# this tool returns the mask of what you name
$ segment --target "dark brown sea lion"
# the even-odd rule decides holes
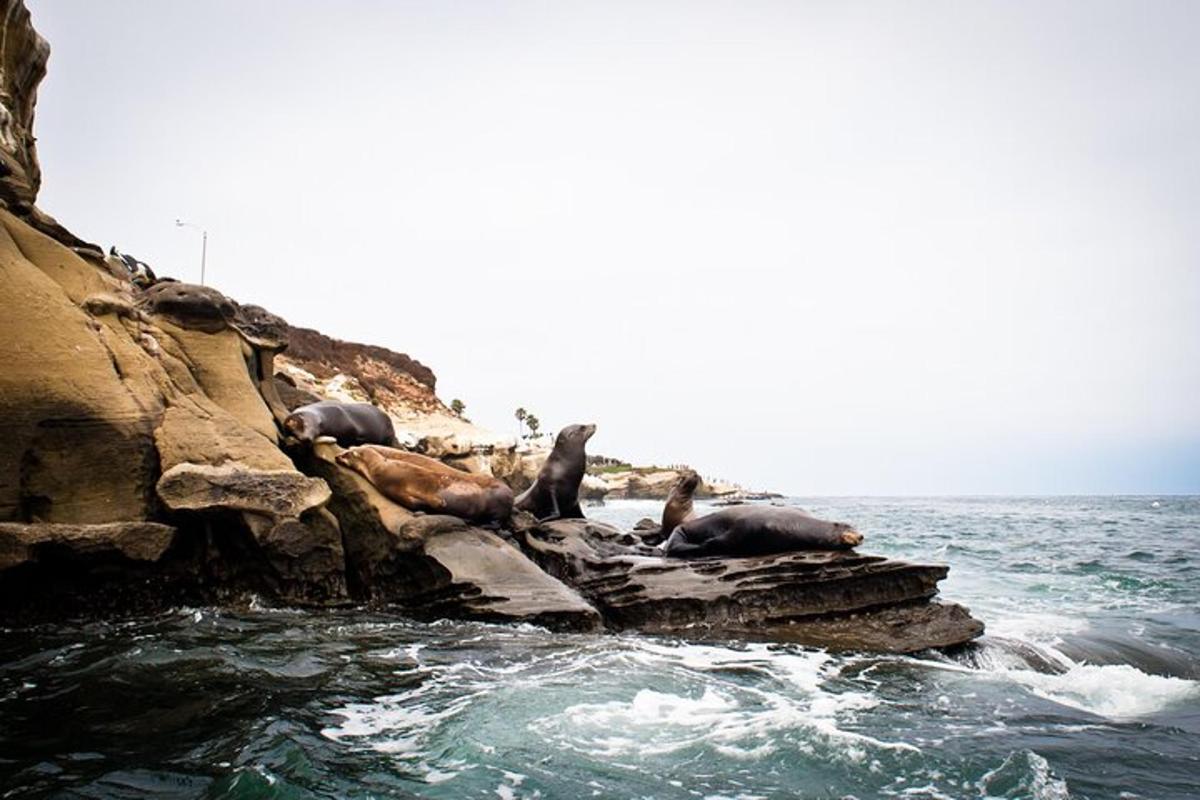
[[[582,425],[576,424],[568,426],[559,432],[553,450],[540,471],[532,486],[516,499],[515,508],[532,513],[540,522],[563,518],[584,518],[579,502],[579,490],[586,467],[585,445],[597,428],[592,424]]]
[[[512,515],[513,491],[500,480],[491,477],[463,472],[432,458],[387,447],[375,446],[360,446],[346,450],[335,457],[336,462],[363,475],[385,496],[410,510],[453,515],[477,523],[502,522]]]
[[[797,508],[776,506],[747,505],[727,508],[683,522],[673,530],[664,547],[666,556],[689,558],[712,556],[742,557],[767,555],[800,550],[839,550],[852,548],[862,542],[863,536],[846,523],[820,520]]]
[[[699,475],[693,470],[687,469],[682,471],[679,477],[669,493],[663,512],[661,526],[663,535],[667,536],[680,524],[695,517],[693,502],[693,496],[701,481]]]
[[[396,439],[393,424],[388,415],[374,405],[367,403],[344,403],[332,401],[320,401],[295,409],[285,420],[284,427],[294,436],[304,442],[311,443],[321,436],[329,436],[335,438],[341,447],[369,444],[394,446]]]

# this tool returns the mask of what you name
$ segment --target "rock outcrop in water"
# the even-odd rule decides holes
[[[534,560],[548,572],[571,586],[597,607],[613,627],[651,632],[795,642],[837,648],[904,652],[958,644],[982,634],[983,626],[961,606],[932,602],[939,582],[949,571],[945,566],[911,564],[853,552],[802,552],[751,558],[663,559],[659,550],[642,544],[639,535],[587,520],[562,520],[521,528],[519,538]]]
[[[0,127],[0,413],[6,435],[0,441],[0,617],[115,611],[187,603],[244,602],[254,594],[274,602],[311,605],[369,603],[390,605],[415,616],[530,622],[569,630],[630,629],[687,635],[767,638],[843,647],[904,651],[964,642],[982,629],[959,607],[931,602],[945,567],[905,564],[859,554],[793,554],[770,558],[667,561],[634,536],[583,519],[539,526],[519,517],[509,531],[478,528],[452,517],[414,514],[384,498],[366,479],[335,463],[336,445],[290,449],[280,426],[289,409],[318,397],[375,401],[385,408],[453,417],[435,396],[433,372],[407,356],[294,328],[261,307],[238,304],[212,288],[167,281],[140,290],[96,248],[77,239],[34,206],[40,174],[31,131],[36,88],[49,51],[20,2],[0,0],[4,15]],[[409,443],[454,465],[508,478],[518,492],[538,468],[511,447],[470,445],[469,422],[461,420]]]

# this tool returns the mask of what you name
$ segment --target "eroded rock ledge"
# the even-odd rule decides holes
[[[933,602],[939,581],[949,572],[946,566],[914,564],[853,552],[807,552],[752,558],[665,559],[654,549],[641,544],[638,535],[588,520],[563,520],[526,528],[518,534],[528,553],[549,573],[569,584],[599,609],[611,627],[647,632],[787,641],[847,649],[904,652],[960,644],[982,634],[983,626],[959,605]]]

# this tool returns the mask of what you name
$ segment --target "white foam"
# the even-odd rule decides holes
[[[999,767],[984,774],[976,784],[983,800],[1005,800],[1019,798],[1023,800],[1070,800],[1070,795],[1065,781],[1054,776],[1046,759],[1033,751],[1027,750],[1011,754]]]
[[[988,675],[1015,682],[1038,696],[1066,706],[1111,719],[1124,719],[1148,716],[1189,699],[1200,697],[1200,681],[1149,674],[1131,665],[1093,665],[1075,662],[1051,647],[1035,648],[1041,656],[1065,669],[1062,673],[1050,674],[1033,670],[1019,654],[1010,653],[998,648],[983,651],[977,658],[977,666],[971,667],[949,661],[913,660],[923,666],[954,672]]]
[[[787,732],[801,730],[817,734],[816,741],[828,747],[828,757],[861,762],[870,748],[918,750],[909,744],[888,742],[842,729],[841,724],[863,709],[874,707],[879,701],[864,692],[831,692],[824,688],[833,659],[822,652],[780,652],[763,645],[750,645],[737,650],[716,646],[662,643],[642,640],[627,657],[642,665],[643,672],[673,672],[684,691],[677,693],[642,687],[626,700],[576,704],[531,724],[532,730],[573,750],[610,757],[672,753],[692,746],[707,746],[717,753],[740,760],[761,759],[779,750]],[[787,686],[781,692],[719,674],[724,670],[738,673],[757,672]],[[701,680],[704,687],[699,696],[685,692]],[[790,745],[801,749],[807,743],[799,742]]]
[[[1152,714],[1188,699],[1200,696],[1200,684],[1191,680],[1147,674],[1130,665],[1092,665],[1080,664],[1059,675],[1053,675],[1024,670],[1012,670],[1008,673],[1011,678],[1029,688],[1034,694],[1064,705],[1113,719],[1135,718]]]

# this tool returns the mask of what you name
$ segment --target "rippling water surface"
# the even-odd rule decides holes
[[[957,656],[888,657],[832,654],[798,647],[731,643],[725,646],[637,636],[551,634],[536,628],[459,623],[419,624],[383,612],[183,609],[146,618],[4,630],[0,637],[0,786],[5,796],[126,797],[613,797],[1194,798],[1200,795],[1200,498],[1100,498],[800,499],[795,502],[822,516],[855,522],[868,537],[864,551],[951,564],[942,594],[969,606],[989,627],[983,643]],[[587,510],[590,516],[625,525],[658,513],[658,504],[627,501]]]

